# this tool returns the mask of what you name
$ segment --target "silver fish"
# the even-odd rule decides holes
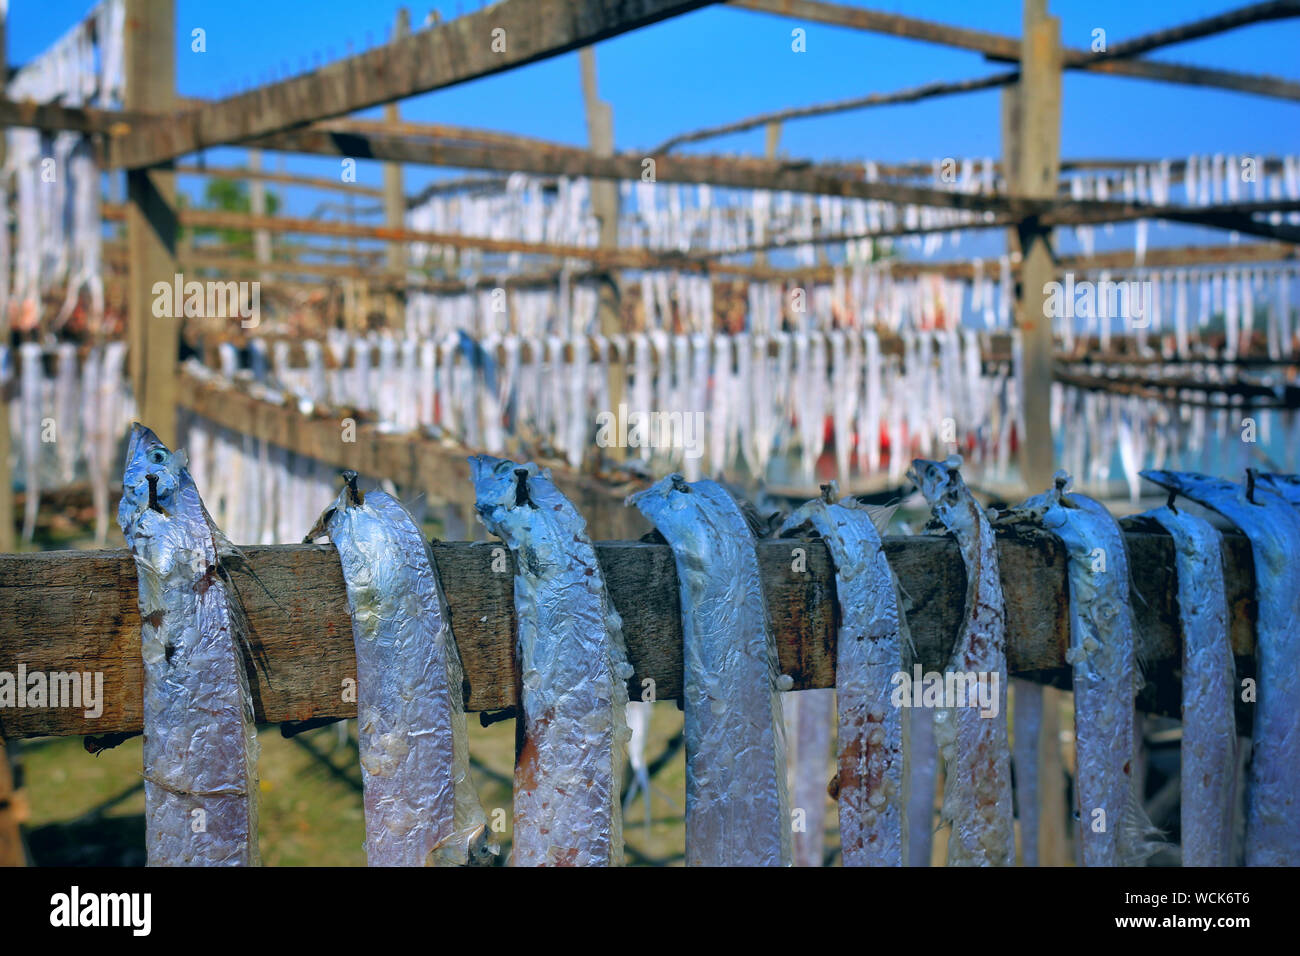
[[[1254,482],[1254,472],[1248,472],[1248,486],[1189,472],[1143,471],[1148,480],[1214,510],[1234,523],[1249,538],[1254,562],[1258,610],[1256,636],[1258,694],[1253,730],[1253,748],[1246,794],[1246,835],[1245,858],[1247,865],[1284,866],[1300,864],[1300,808],[1297,803],[1300,781],[1297,760],[1300,744],[1300,518],[1286,500]]]
[[[513,865],[520,866],[622,866],[624,853],[619,792],[630,731],[626,724],[627,682],[633,673],[622,638],[622,623],[609,598],[585,521],[552,482],[549,471],[488,456],[470,458],[478,515],[483,524],[515,553],[517,568],[513,591],[518,622],[518,665],[522,683],[523,743],[518,755],[514,777]]]
[[[1070,647],[1066,656],[1073,669],[1079,829],[1083,864],[1087,866],[1139,865],[1155,847],[1146,838],[1151,830],[1138,803],[1132,772],[1134,753],[1135,644],[1126,547],[1120,527],[1102,505],[1082,495],[1066,493],[1071,478],[1059,471],[1053,489],[1024,501],[1004,517],[1009,524],[1022,523],[1054,533],[1067,548],[1070,609]]]
[[[367,863],[372,866],[464,865],[490,862],[497,849],[489,843],[485,816],[470,775],[467,729],[462,697],[463,672],[436,569],[421,530],[401,503],[381,490],[360,493],[355,472],[345,472],[346,483],[334,504],[322,514],[306,541],[327,535],[337,550],[346,582],[357,662],[357,700],[360,761],[363,772]]]
[[[979,687],[968,682],[969,693],[977,696],[964,706],[948,706],[935,714],[935,734],[946,762],[943,816],[952,826],[947,855],[948,866],[1005,866],[1014,864],[1015,845],[1009,745],[1005,713],[1007,676],[1005,607],[999,571],[996,541],[989,520],[974,499],[959,473],[959,457],[943,463],[916,458],[910,476],[930,503],[935,516],[956,538],[966,567],[967,585],[963,623],[946,671],[973,676]],[[978,700],[997,694],[996,712],[985,712]]]
[[[791,864],[791,825],[785,781],[786,766],[776,647],[761,586],[755,536],[739,507],[723,487],[709,480],[687,484],[680,475],[672,475],[627,499],[651,521],[673,549],[678,576],[683,631],[685,735],[687,755],[686,864],[770,866]]]
[[[850,497],[835,504],[833,483],[824,487],[824,497],[807,502],[786,519],[779,531],[787,535],[810,523],[828,546],[835,568],[840,621],[837,637],[836,695],[838,710],[838,769],[832,788],[838,802],[843,865],[848,866],[903,866],[908,863],[907,790],[904,768],[904,723],[907,712],[891,700],[896,674],[905,673],[906,620],[899,612],[897,584],[882,548],[880,536],[869,511]]]
[[[1144,514],[1171,533],[1175,548],[1179,616],[1183,646],[1181,772],[1181,812],[1182,860],[1184,866],[1226,866],[1231,864],[1237,754],[1236,725],[1234,712],[1235,668],[1228,633],[1228,613],[1220,532],[1202,518],[1164,506]]]
[[[1264,487],[1277,494],[1293,505],[1300,505],[1300,475],[1272,473],[1261,473],[1256,476],[1258,486]]]
[[[150,865],[257,865],[258,744],[247,677],[236,634],[239,609],[219,570],[219,553],[226,554],[230,544],[211,521],[188,472],[184,452],[170,452],[149,429],[135,423],[130,436],[118,520],[134,558],[138,579],[144,667],[143,712],[147,858]]]

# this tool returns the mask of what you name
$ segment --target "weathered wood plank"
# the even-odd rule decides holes
[[[179,405],[216,424],[322,462],[368,476],[391,479],[401,489],[422,489],[434,500],[472,506],[473,494],[467,457],[475,452],[446,441],[420,435],[388,433],[368,424],[356,424],[354,441],[345,440],[343,411],[331,417],[308,417],[291,405],[276,405],[235,388],[203,381],[183,369]],[[550,468],[557,487],[572,500],[587,521],[590,535],[606,538],[637,538],[650,528],[636,510],[623,507],[622,498],[648,484],[639,480],[616,485],[553,462],[537,461]]]
[[[11,737],[127,732],[140,729],[142,673],[134,564],[127,551],[0,554],[0,671],[90,671],[104,674],[103,714],[94,720],[71,708],[0,708],[0,735]],[[246,547],[248,568],[232,572],[249,620],[251,640],[266,668],[249,665],[258,720],[268,722],[354,716],[355,706],[343,700],[343,681],[356,673],[344,585],[336,555],[328,545]],[[478,711],[508,708],[515,702],[513,564],[507,559],[505,572],[492,571],[496,543],[435,543],[433,550],[448,601],[450,618],[465,666],[468,709]],[[834,686],[835,586],[828,553],[820,541],[770,540],[760,543],[760,562],[770,615],[776,629],[782,670],[793,678],[795,689]],[[681,688],[681,632],[675,568],[667,546],[621,541],[596,544],[615,607],[622,617],[634,674],[628,688],[640,699],[644,678],[652,678],[658,699],[676,698]],[[1010,639],[1008,662],[1012,673],[1062,672],[1068,641],[1065,552],[1054,540],[1003,539],[1000,548]],[[966,576],[955,543],[944,537],[889,537],[885,550],[911,601],[907,617],[922,666],[937,669],[948,654],[960,623]],[[1175,672],[1181,648],[1177,632],[1172,544],[1164,534],[1128,534],[1141,657],[1151,666]],[[1253,567],[1244,537],[1226,536],[1232,644],[1238,656],[1253,651]],[[806,549],[807,570],[794,570],[793,549]],[[1177,691],[1165,688],[1160,699],[1177,701]]]
[[[714,0],[507,0],[313,71],[202,107],[189,113],[140,125],[110,145],[116,165],[134,168],[153,165],[213,146],[234,143],[487,76],[561,54],[709,4]]]
[[[1065,65],[1068,69],[1127,76],[1204,87],[1214,87],[1292,100],[1300,99],[1300,83],[1272,76],[1248,74],[1131,57],[1136,54],[1190,38],[1192,34],[1202,36],[1269,18],[1262,11],[1246,8],[1246,17],[1229,13],[1182,27],[1160,31],[1117,44],[1118,53],[1094,54],[1087,50],[1067,49]],[[1021,45],[1019,38],[819,0],[731,0],[729,6],[955,47],[981,53],[993,60],[1012,62],[1020,59]],[[1276,15],[1293,16],[1294,12],[1285,11]]]

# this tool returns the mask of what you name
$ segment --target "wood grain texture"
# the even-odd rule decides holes
[[[202,106],[188,113],[140,125],[112,144],[113,165],[132,167],[150,166],[216,145],[232,143],[443,88],[561,54],[706,5],[713,0],[504,0],[479,10],[307,73]]]
[[[95,720],[72,708],[0,708],[0,737],[130,732],[140,730],[142,669],[134,565],[127,551],[0,554],[0,672],[90,671],[104,673],[104,713]],[[355,677],[355,661],[344,585],[337,556],[328,545],[246,547],[247,566],[230,572],[245,609],[256,659],[248,668],[259,723],[355,716],[355,705],[344,701],[344,680]],[[499,710],[515,703],[513,565],[507,550],[506,571],[492,571],[496,543],[435,543],[433,549],[465,669],[469,711]],[[645,677],[653,680],[657,699],[675,699],[681,691],[682,641],[676,575],[670,550],[664,545],[617,541],[595,545],[635,668],[628,691],[640,700]],[[784,539],[761,541],[759,550],[765,593],[777,637],[782,672],[792,676],[795,689],[834,686],[836,590],[828,553],[820,540]],[[1064,659],[1068,636],[1065,554],[1054,538],[1000,540],[1002,576],[1007,602],[1010,671],[1044,679],[1069,678]],[[957,547],[948,537],[912,536],[886,539],[886,553],[906,592],[907,616],[920,662],[927,670],[941,668],[955,639],[963,610],[965,574]],[[1143,702],[1152,709],[1177,712],[1177,668],[1182,648],[1177,630],[1172,543],[1164,534],[1128,534],[1141,658],[1163,676]],[[1227,583],[1234,653],[1247,658],[1253,650],[1253,569],[1244,537],[1226,535]],[[807,570],[796,570],[795,548],[805,548]]]

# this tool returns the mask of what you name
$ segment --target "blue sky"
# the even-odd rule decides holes
[[[601,94],[613,104],[617,147],[649,147],[675,133],[776,108],[908,87],[931,80],[973,77],[1004,69],[975,53],[716,6],[607,41],[597,47]],[[1067,73],[1065,81],[1063,156],[1181,157],[1193,152],[1300,152],[1300,103],[1137,80]],[[400,4],[391,0],[315,0],[311,2],[177,0],[178,86],[182,96],[215,97],[320,59],[328,60],[386,39]],[[991,91],[787,123],[781,147],[790,155],[822,159],[870,157],[886,161],[999,154],[999,92]],[[578,144],[585,142],[577,53],[402,102],[406,119],[497,129]],[[1085,47],[1099,26],[1111,42],[1240,6],[1244,0],[1052,0],[1067,45]],[[1262,24],[1163,50],[1155,58],[1300,79],[1300,20]],[[19,64],[38,53],[92,6],[87,0],[11,0],[8,35],[10,64]],[[1008,34],[1020,33],[1020,0],[876,0],[858,5]],[[762,130],[701,144],[699,150],[761,153]],[[319,174],[335,173],[338,161],[304,157],[275,158],[272,167]],[[480,5],[472,0],[409,6],[418,23],[432,6],[447,18]],[[196,26],[207,30],[207,53],[190,53],[189,32]],[[791,29],[807,29],[807,53],[791,52]],[[439,172],[410,170],[406,178],[410,192]],[[359,179],[378,185],[378,165],[361,164]],[[239,153],[213,151],[213,163],[240,161]],[[320,197],[289,195],[290,210]]]

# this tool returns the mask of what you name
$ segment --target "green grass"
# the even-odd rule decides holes
[[[31,815],[24,829],[36,865],[142,865],[144,861],[144,797],[141,779],[142,741],[138,736],[95,756],[85,752],[81,738],[41,738],[23,743],[22,759]],[[341,740],[337,726],[319,728],[286,741],[275,727],[261,727],[259,838],[262,860],[266,866],[361,866],[365,864],[363,803],[353,721],[348,721],[349,738]],[[684,849],[684,758],[680,748],[656,775],[650,830],[644,828],[642,798],[635,800],[625,830],[629,864],[681,864]],[[473,778],[489,819],[505,825],[499,834],[503,863],[510,848],[511,777],[513,769],[514,723],[506,720],[485,728],[470,714],[470,735]],[[656,708],[647,750],[652,761],[681,730],[682,716],[671,703]]]

